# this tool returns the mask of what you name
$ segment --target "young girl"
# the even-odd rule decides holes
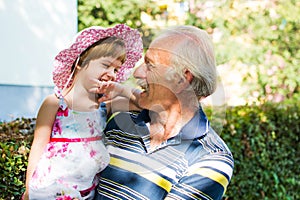
[[[99,104],[98,97],[91,90],[96,87],[98,92],[105,91],[108,85],[112,82],[125,80],[128,69],[132,68],[141,57],[142,53],[142,42],[139,32],[121,24],[111,28],[91,27],[80,32],[77,36],[75,41],[69,48],[62,51],[55,57],[53,79],[56,86],[55,93],[46,97],[39,110],[36,122],[36,127],[29,157],[26,179],[26,191],[24,195],[24,199],[45,199],[49,200],[56,199],[93,199],[93,190],[96,184],[95,175],[106,167],[109,162],[109,155],[102,141],[102,132],[105,125],[105,116],[99,114]],[[115,87],[117,91],[119,87]],[[121,93],[125,91],[118,91]]]

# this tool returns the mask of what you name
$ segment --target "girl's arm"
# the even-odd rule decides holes
[[[132,98],[122,97],[117,97],[109,101],[106,101],[106,106],[108,115],[115,112],[122,111],[140,111],[141,109],[138,104],[138,96],[135,96],[132,93],[133,97]],[[138,91],[137,95],[140,93]]]
[[[55,118],[59,105],[59,101],[57,97],[53,94],[46,97],[39,110],[38,113],[36,121],[36,127],[34,133],[34,137],[30,151],[28,162],[26,177],[26,184],[25,199],[29,198],[28,197],[29,182],[32,176],[38,162],[41,156],[44,151],[45,147],[49,141],[52,130],[52,128]]]

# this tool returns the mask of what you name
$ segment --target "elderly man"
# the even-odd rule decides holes
[[[115,112],[109,120],[105,131],[106,135],[107,145],[111,158],[109,166],[99,174],[99,183],[96,189],[95,199],[151,199],[155,200],[164,199],[221,199],[225,192],[231,178],[234,164],[232,154],[218,134],[212,129],[199,103],[201,99],[210,95],[215,91],[217,79],[213,46],[208,34],[204,31],[192,26],[178,26],[161,33],[150,45],[145,55],[144,63],[134,71],[134,75],[143,90],[137,97],[137,102],[142,112]]]

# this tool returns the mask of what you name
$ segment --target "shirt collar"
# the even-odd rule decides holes
[[[181,130],[178,135],[175,136],[169,139],[165,142],[164,142],[154,150],[170,145],[175,145],[181,143],[181,140],[192,140],[203,136],[208,132],[209,128],[209,122],[206,116],[201,107],[200,107],[198,111],[194,116]],[[150,143],[149,131],[146,127],[146,123],[150,121],[149,115],[149,111],[147,110],[143,110],[138,117],[136,123],[137,121],[136,128],[140,130],[138,131],[137,131],[142,137],[144,141],[145,146],[149,151]],[[150,153],[152,152],[147,152]]]
[[[200,107],[199,111],[195,114],[193,118],[182,128],[178,136],[180,136],[182,140],[198,138],[204,135],[208,132],[209,128],[209,122],[206,116],[201,107]]]

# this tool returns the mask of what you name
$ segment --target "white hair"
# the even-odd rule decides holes
[[[198,97],[206,97],[210,95],[215,91],[217,82],[217,76],[215,58],[213,46],[211,39],[206,31],[200,29],[196,27],[184,25],[185,26],[177,26],[166,30],[159,35],[155,40],[164,39],[174,39],[174,48],[172,48],[171,64],[180,76],[184,76],[184,70],[187,69],[192,73],[194,77],[191,83],[191,86]]]

